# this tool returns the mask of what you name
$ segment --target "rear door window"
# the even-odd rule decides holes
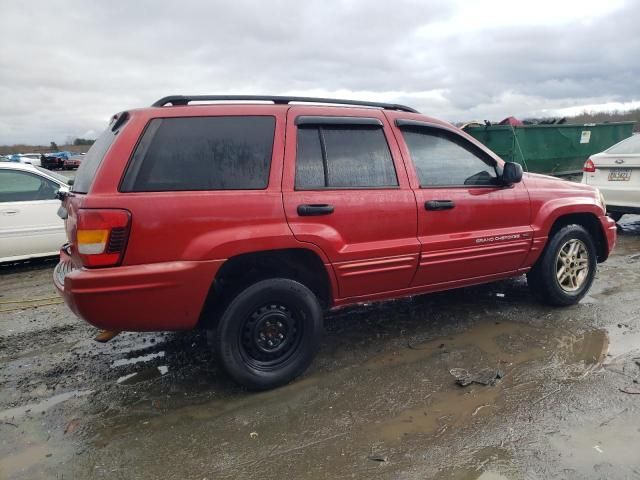
[[[275,128],[275,118],[271,116],[229,116],[225,117],[198,117],[154,119],[148,125],[137,147],[121,186],[121,191],[187,191],[212,190],[265,189],[268,183]]]
[[[399,186],[392,157],[382,128],[361,125],[345,126],[318,125],[299,127],[297,140],[296,189],[343,188],[381,188]]]

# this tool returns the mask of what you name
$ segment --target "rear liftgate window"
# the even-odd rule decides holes
[[[148,125],[138,146],[122,183],[121,192],[162,191],[262,189],[267,188],[272,152],[276,118],[268,116],[234,116],[230,117],[198,117],[154,119]]]

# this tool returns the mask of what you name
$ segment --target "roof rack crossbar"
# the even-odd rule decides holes
[[[380,108],[390,110],[396,110],[414,113],[419,113],[418,111],[410,107],[398,104],[352,100],[310,97],[282,96],[244,95],[200,95],[190,96],[175,95],[164,97],[153,103],[151,107],[162,107],[168,105],[187,105],[191,102],[198,101],[269,101],[275,104],[288,104],[294,102],[344,105],[370,107]]]

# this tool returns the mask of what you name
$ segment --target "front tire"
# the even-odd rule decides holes
[[[252,390],[264,390],[274,388],[290,382],[304,372],[311,363],[319,347],[323,326],[322,310],[317,298],[307,287],[297,281],[281,278],[261,280],[239,293],[230,303],[218,321],[214,342],[214,347],[223,368],[236,382]]]
[[[559,230],[551,237],[545,250],[527,276],[528,285],[533,294],[544,303],[556,306],[569,306],[577,303],[586,295],[594,279],[597,267],[597,256],[594,241],[585,228],[579,225],[567,225]]]

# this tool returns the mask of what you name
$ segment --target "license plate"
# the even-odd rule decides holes
[[[609,172],[608,177],[608,181],[629,181],[631,176],[631,168],[612,168]]]

